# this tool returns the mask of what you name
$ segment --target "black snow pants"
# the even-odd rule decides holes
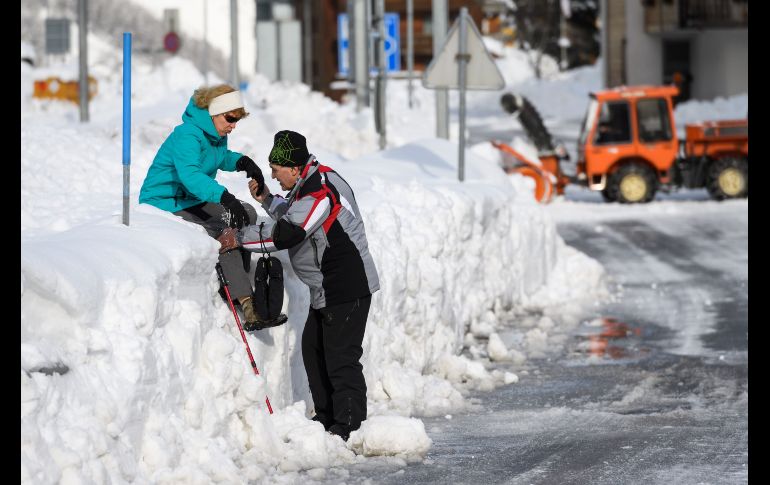
[[[336,423],[351,431],[356,430],[367,416],[366,385],[362,370],[363,366],[359,361],[362,355],[362,343],[371,300],[370,295],[352,301],[316,310],[311,307],[302,336],[302,354],[317,418],[327,429]]]

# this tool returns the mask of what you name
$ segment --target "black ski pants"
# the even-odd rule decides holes
[[[352,301],[316,310],[311,307],[302,336],[302,354],[317,417],[326,429],[335,424],[343,425],[350,431],[356,430],[367,416],[366,385],[360,361],[363,352],[362,345],[371,299],[370,295]]]

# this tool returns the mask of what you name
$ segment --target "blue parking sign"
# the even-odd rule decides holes
[[[385,45],[384,47],[386,59],[386,67],[388,72],[399,71],[401,66],[400,57],[400,40],[399,17],[398,13],[386,13],[384,18],[385,20]]]
[[[384,18],[385,20],[385,38],[384,47],[386,59],[386,68],[388,72],[400,71],[401,67],[400,52],[400,42],[399,15],[396,13],[386,13]],[[338,72],[342,76],[347,78],[350,64],[349,61],[349,37],[350,31],[348,17],[346,13],[342,13],[338,15],[338,24],[337,28],[338,40]],[[373,68],[373,72],[376,72],[376,68]]]
[[[347,14],[338,14],[338,27],[337,31],[338,37],[338,71],[343,77],[347,77],[349,69],[349,31],[350,33]]]

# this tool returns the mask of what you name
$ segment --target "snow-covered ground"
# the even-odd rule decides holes
[[[21,470],[23,483],[242,483],[261,480],[292,484],[300,474],[323,475],[323,469],[379,456],[405,462],[422,459],[431,444],[419,417],[457,412],[472,406],[463,393],[518,381],[515,373],[486,370],[490,359],[518,362],[540,355],[554,329],[554,321],[543,316],[519,347],[509,349],[497,334],[499,326],[521,315],[552,314],[570,303],[593,302],[608,298],[603,268],[595,261],[563,244],[550,211],[535,202],[527,180],[502,174],[497,153],[487,143],[471,147],[466,156],[466,182],[456,181],[457,142],[435,139],[434,93],[416,85],[417,108],[408,110],[405,81],[388,82],[388,149],[378,152],[371,109],[357,113],[353,104],[339,105],[299,84],[271,83],[257,75],[244,95],[251,116],[240,122],[229,141],[229,148],[248,154],[268,173],[266,161],[275,131],[290,128],[306,135],[310,151],[342,174],[352,185],[364,216],[370,248],[380,273],[381,290],[373,296],[362,358],[367,383],[370,417],[346,445],[308,418],[312,406],[298,344],[309,304],[308,289],[295,278],[285,253],[287,325],[248,336],[261,376],[254,376],[232,315],[218,296],[214,268],[218,244],[199,227],[136,201],[138,192],[156,150],[177,123],[193,90],[203,84],[203,76],[190,63],[175,58],[155,68],[135,57],[133,73],[130,226],[122,225],[121,67],[119,49],[93,36],[88,43],[100,92],[90,105],[91,122],[79,124],[77,105],[31,99],[32,81],[51,74],[73,78],[74,62],[37,69],[21,63]],[[523,89],[547,118],[577,123],[599,78],[594,67],[535,81],[518,51],[508,50],[500,65],[511,89]],[[470,93],[469,116],[495,116],[500,93]],[[221,173],[217,179],[241,200],[250,200],[243,174]],[[566,205],[561,217],[582,217]],[[268,395],[276,413],[268,415],[264,398]],[[693,108],[691,117],[711,108],[707,105]],[[469,356],[459,354],[464,346],[478,350]]]

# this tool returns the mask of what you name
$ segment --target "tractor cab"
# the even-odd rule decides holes
[[[581,129],[578,141],[577,179],[593,190],[599,190],[607,200],[619,200],[625,202],[647,202],[653,197],[658,183],[669,183],[670,171],[677,158],[679,148],[673,116],[673,99],[679,92],[675,86],[635,86],[624,87],[593,93]],[[617,184],[622,178],[623,184]]]

